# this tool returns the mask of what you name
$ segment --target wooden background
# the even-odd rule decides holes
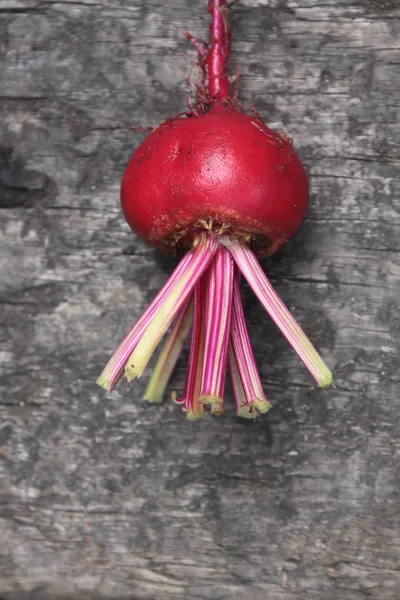
[[[143,135],[129,131],[132,125],[153,125],[185,109],[188,87],[184,79],[195,56],[179,31],[184,28],[205,37],[206,17],[203,0],[0,0],[0,177],[1,260],[0,591],[1,600],[37,600],[103,598],[141,600],[360,600],[364,599],[397,600],[400,596],[399,362],[400,204],[399,163],[400,133],[400,4],[395,0],[241,0],[231,10],[236,68],[241,74],[241,97],[245,105],[254,104],[272,127],[291,136],[312,180],[311,206],[301,231],[280,253],[264,262],[265,271],[334,371],[337,385],[326,393],[313,388],[311,378],[248,290],[244,289],[245,309],[265,390],[275,408],[254,423],[237,420],[230,408],[224,416],[189,424],[176,405],[148,406],[141,399],[147,377],[133,385],[122,383],[112,395],[104,392],[93,383],[114,348],[169,274],[174,263],[146,247],[128,229],[119,210],[119,182],[128,157]],[[169,390],[182,390],[185,366],[182,360]]]

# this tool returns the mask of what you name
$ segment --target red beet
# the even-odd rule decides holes
[[[289,140],[268,128],[257,113],[245,115],[235,93],[231,94],[227,66],[230,50],[230,32],[227,22],[227,0],[210,0],[208,6],[212,17],[210,46],[204,44],[185,33],[198,52],[201,81],[195,85],[196,96],[194,105],[184,114],[167,120],[154,129],[134,153],[126,169],[121,185],[121,203],[126,220],[134,231],[153,247],[184,256],[170,278],[122,342],[97,381],[107,390],[113,389],[125,369],[128,381],[141,375],[154,350],[172,322],[173,327],[160,354],[145,395],[148,401],[160,401],[190,328],[192,333],[185,387],[182,397],[173,394],[174,400],[182,405],[189,419],[194,420],[203,415],[207,404],[216,415],[223,414],[225,374],[229,366],[237,414],[243,417],[253,417],[268,410],[270,405],[264,394],[252,351],[240,298],[239,284],[241,272],[265,308],[321,387],[327,387],[332,381],[332,375],[307,337],[278,296],[260,267],[255,256],[272,254],[293,235],[303,219],[308,203],[308,183],[303,167]]]
[[[308,202],[308,184],[303,167],[290,142],[271,130],[258,118],[243,113],[230,106],[226,107],[216,104],[205,114],[167,120],[156,128],[135,151],[127,167],[122,181],[121,198],[123,212],[131,228],[147,242],[160,249],[172,249],[183,232],[201,229],[202,223],[207,220],[215,230],[224,225],[229,232],[251,236],[258,251],[267,254],[273,253],[294,234],[304,217]]]

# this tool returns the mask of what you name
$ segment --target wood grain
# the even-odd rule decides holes
[[[204,2],[189,0],[84,0],[80,1],[0,0],[0,187],[1,267],[0,586],[2,600],[123,598],[157,600],[325,600],[398,599],[400,586],[399,431],[400,362],[399,358],[400,210],[399,159],[400,137],[400,7],[396,0],[241,0],[231,10],[234,58],[241,77],[241,98],[246,106],[253,103],[272,127],[291,135],[308,171],[312,187],[311,207],[300,232],[281,252],[264,263],[265,271],[334,371],[337,385],[326,393],[313,388],[309,376],[247,288],[244,292],[245,308],[265,391],[275,408],[254,423],[238,421],[230,408],[225,416],[191,424],[170,400],[158,408],[140,400],[147,378],[107,394],[93,384],[112,350],[165,280],[174,263],[149,249],[130,233],[121,216],[118,201],[120,175],[141,135],[130,130],[131,125],[153,125],[184,110],[188,89],[185,77],[195,56],[180,33],[182,28],[204,37],[206,33]],[[169,389],[182,390],[185,364],[181,361]]]

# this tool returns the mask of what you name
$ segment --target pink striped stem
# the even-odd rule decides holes
[[[199,281],[196,286],[194,292],[194,308],[193,323],[190,349],[183,396],[177,399],[177,395],[174,391],[171,398],[177,403],[183,405],[187,418],[193,422],[204,415],[204,405],[199,403],[199,399],[204,349],[204,323],[205,319],[204,300],[204,281]]]
[[[206,275],[206,285],[205,304],[206,315],[204,341],[204,356],[199,401],[204,404],[211,404],[211,412],[217,415],[224,414],[223,397],[225,382],[230,326],[232,299],[233,275],[233,262],[231,256],[223,247],[219,247]]]
[[[175,321],[172,328],[160,353],[148,384],[144,394],[144,399],[154,403],[161,402],[167,385],[181,353],[192,324],[193,316],[193,300],[188,300]]]
[[[208,232],[203,232],[196,239],[194,249],[186,254],[180,262],[166,283],[121,343],[111,358],[97,381],[100,386],[109,391],[113,389],[121,376],[124,370],[129,381],[141,375],[151,355],[169,326],[184,304],[196,283],[208,267],[218,247],[218,240],[216,236]]]
[[[249,247],[239,240],[232,240],[225,236],[219,240],[231,253],[237,265],[265,309],[287,339],[321,388],[327,388],[333,381],[332,374],[308,338],[277,294],[262,270],[255,256]]]
[[[240,274],[236,267],[236,273],[234,278],[231,326],[231,349],[232,349],[244,392],[244,400],[240,408],[245,407],[251,412],[255,411],[255,417],[257,413],[265,413],[270,409],[271,405],[265,397],[251,345],[247,328],[240,295]]]
[[[113,355],[100,376],[97,381],[99,385],[108,391],[112,391],[123,373],[127,361],[132,350],[136,345],[143,334],[149,322],[156,312],[158,307],[165,299],[182,274],[188,266],[192,260],[192,256],[189,252],[179,263],[170,277],[144,312],[123,340]]]
[[[239,370],[235,354],[232,347],[232,343],[230,340],[228,352],[228,365],[235,407],[237,416],[244,418],[255,418],[258,414],[257,409],[246,404],[246,397],[239,371]]]

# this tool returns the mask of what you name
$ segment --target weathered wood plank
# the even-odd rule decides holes
[[[118,205],[119,180],[139,136],[128,129],[133,124],[153,125],[183,109],[187,87],[184,77],[194,56],[179,32],[184,28],[205,36],[204,3],[187,0],[93,0],[80,1],[0,0],[0,183],[1,271],[0,396],[0,597],[9,600],[44,600],[89,597],[154,599],[353,600],[372,597],[397,600],[400,585],[399,472],[400,323],[398,301],[400,278],[400,188],[398,174],[400,138],[400,7],[397,0],[242,0],[232,9],[233,45],[245,106],[254,103],[273,128],[290,133],[311,177],[312,203],[301,231],[281,252],[264,263],[266,271],[336,373],[336,387],[326,393],[313,389],[309,376],[248,291],[243,290],[249,326],[262,378],[275,409],[255,423],[238,422],[232,414],[190,425],[173,403],[147,407],[141,400],[145,379],[106,395],[93,383],[112,350],[170,272],[173,261],[155,254],[134,237],[123,222]],[[182,360],[169,389],[182,389],[185,365]]]

